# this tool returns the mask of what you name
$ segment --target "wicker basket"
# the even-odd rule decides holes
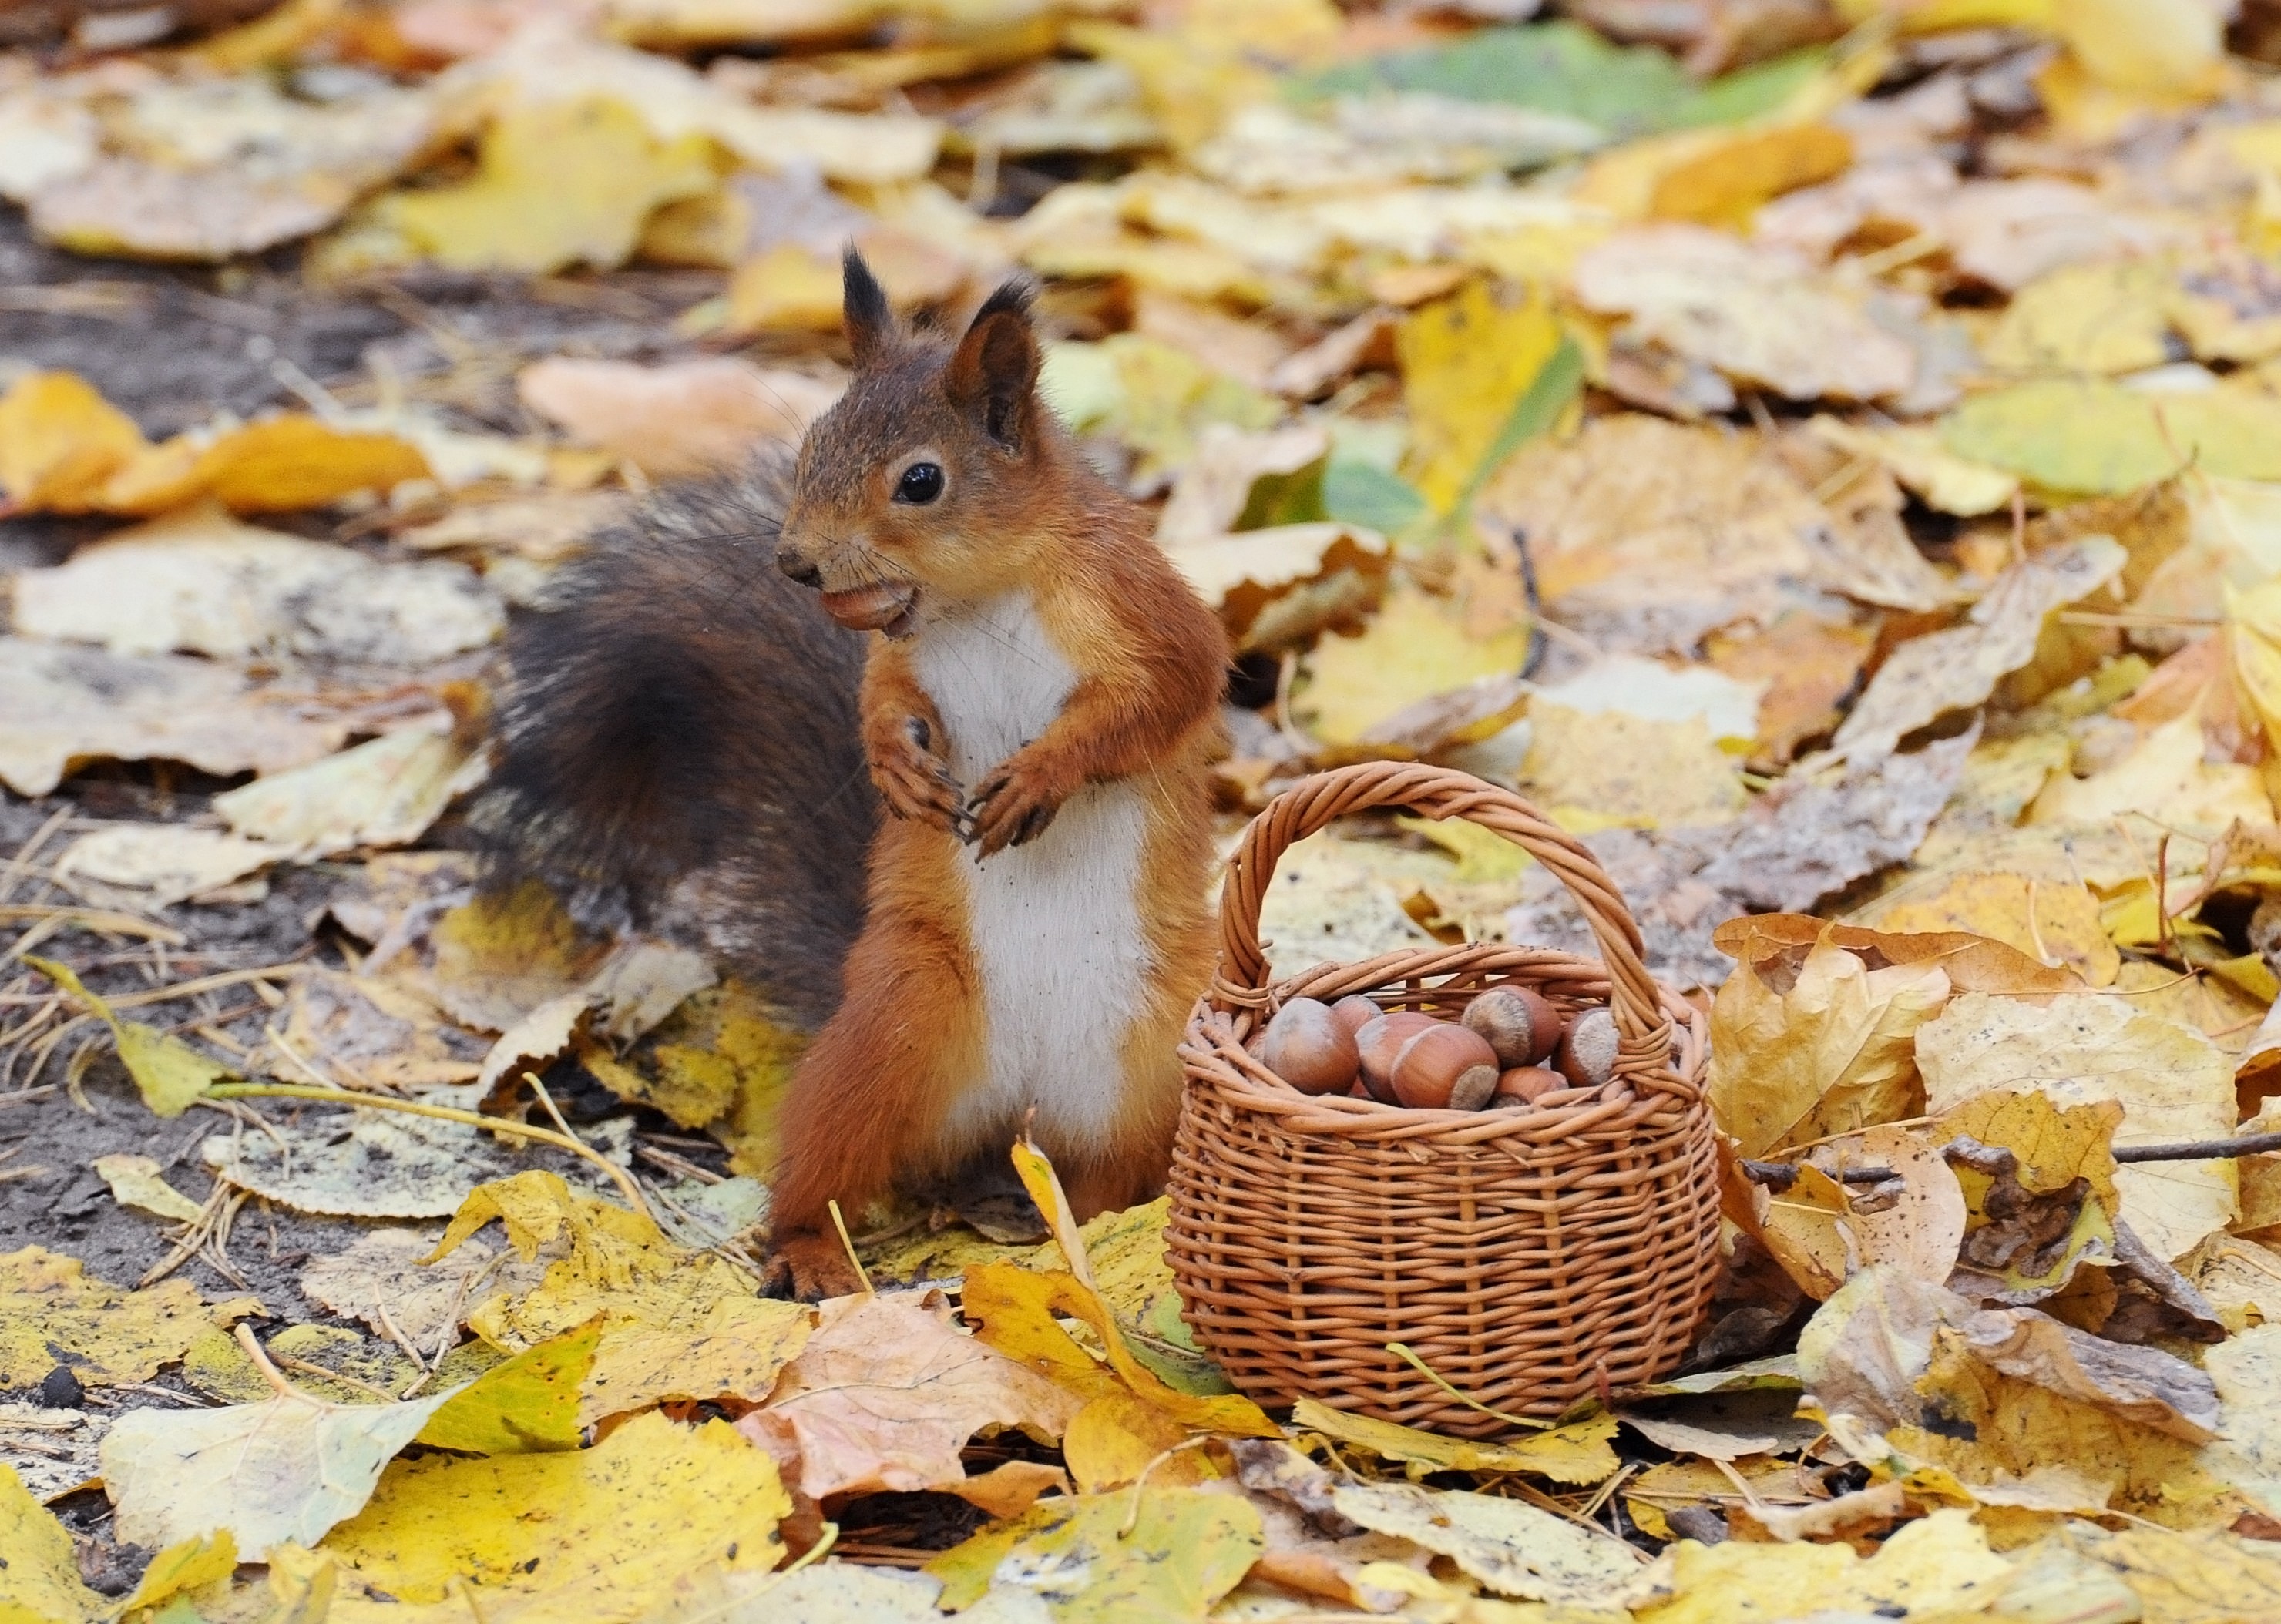
[[[1222,890],[1219,970],[1180,1044],[1187,1081],[1171,1181],[1170,1256],[1188,1324],[1241,1391],[1269,1405],[1310,1397],[1339,1409],[1469,1437],[1518,1430],[1463,1401],[1388,1349],[1397,1343],[1478,1405],[1540,1419],[1557,1416],[1582,1398],[1659,1378],[1682,1360],[1713,1286],[1718,1214],[1714,1142],[1701,1086],[1705,1054],[1702,1016],[1649,977],[1630,911],[1589,850],[1512,794],[1447,768],[1381,762],[1315,775],[1279,797],[1249,825]],[[1271,987],[1258,932],[1260,904],[1285,849],[1343,814],[1383,806],[1469,820],[1513,840],[1564,881],[1592,928],[1605,961],[1519,945],[1473,944],[1403,951],[1352,965],[1325,964]],[[1568,1011],[1612,1001],[1620,1041],[1615,1077],[1601,1089],[1558,1091],[1527,1110],[1421,1111],[1292,1090],[1245,1051],[1242,1041],[1289,997],[1369,994],[1386,1008],[1455,1012],[1484,987],[1531,986]]]

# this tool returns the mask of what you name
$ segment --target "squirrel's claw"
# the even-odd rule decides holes
[[[978,857],[988,857],[1010,845],[1020,845],[1041,835],[1051,822],[1069,792],[1036,765],[1016,757],[991,775],[966,808],[973,827],[969,840],[978,847]]]
[[[910,718],[893,747],[878,751],[874,758],[872,777],[891,815],[941,827],[963,842],[970,837],[964,791],[946,761],[931,749],[931,731],[922,718]]]

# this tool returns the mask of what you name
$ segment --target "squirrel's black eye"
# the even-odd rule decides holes
[[[933,502],[941,495],[945,481],[944,471],[937,465],[931,462],[918,462],[905,469],[899,480],[895,493],[895,500],[912,504],[926,504]]]

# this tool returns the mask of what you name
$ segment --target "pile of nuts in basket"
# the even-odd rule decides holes
[[[1554,1003],[1527,988],[1497,987],[1473,997],[1458,1022],[1421,1012],[1385,1012],[1370,997],[1357,993],[1331,1004],[1303,997],[1287,1001],[1246,1047],[1282,1081],[1306,1095],[1342,1094],[1411,1108],[1472,1110],[1528,1106],[1554,1090],[1599,1087],[1612,1076],[1618,1040],[1612,1017],[1605,1007],[1584,1008],[1570,1021]]]

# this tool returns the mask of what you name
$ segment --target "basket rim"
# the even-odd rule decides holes
[[[1702,1012],[1660,982],[1654,983],[1674,1045],[1673,1074],[1682,1088],[1638,1089],[1620,1072],[1599,1089],[1561,1090],[1527,1109],[1459,1110],[1409,1107],[1339,1095],[1309,1096],[1293,1088],[1242,1047],[1249,1020],[1295,997],[1317,997],[1326,981],[1340,984],[1370,972],[1371,978],[1340,993],[1403,992],[1430,998],[1439,989],[1417,985],[1424,977],[1487,974],[1489,986],[1528,980],[1529,969],[1580,972],[1582,981],[1609,983],[1605,965],[1597,958],[1548,949],[1481,943],[1406,951],[1348,965],[1323,963],[1268,986],[1258,1004],[1226,1011],[1208,997],[1198,1000],[1179,1047],[1192,1087],[1209,1083],[1235,1107],[1278,1118],[1285,1131],[1379,1142],[1427,1141],[1449,1144],[1546,1147],[1601,1132],[1633,1133],[1644,1127],[1670,1125],[1701,1105],[1708,1058],[1708,1020]]]
[[[1341,973],[1404,979],[1458,972],[1488,957],[1505,955],[1512,968],[1563,963],[1594,966],[1604,979],[1619,1038],[1612,1080],[1602,1092],[1612,1097],[1635,1095],[1691,1106],[1704,1098],[1700,1048],[1691,1063],[1674,1055],[1674,1043],[1696,1012],[1647,971],[1643,935],[1626,899],[1589,849],[1516,793],[1455,769],[1412,762],[1375,761],[1315,774],[1275,797],[1249,825],[1228,860],[1219,901],[1220,951],[1218,967],[1199,1006],[1231,1019],[1242,1032],[1244,1020],[1271,1004],[1288,981]],[[1600,951],[1597,959],[1499,943],[1409,950],[1346,966],[1315,966],[1296,978],[1271,981],[1259,916],[1280,858],[1294,844],[1351,812],[1403,807],[1435,820],[1456,817],[1491,830],[1520,847],[1558,879],[1582,915]]]

